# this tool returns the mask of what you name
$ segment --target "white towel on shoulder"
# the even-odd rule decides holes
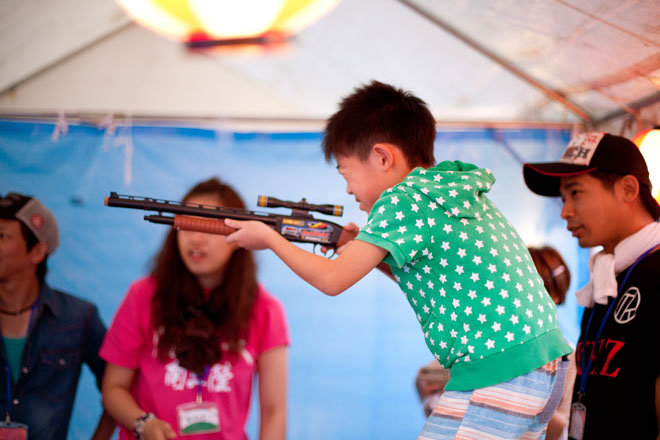
[[[602,250],[591,257],[589,261],[590,281],[581,289],[576,292],[578,304],[590,308],[596,303],[606,305],[609,297],[617,297],[617,286],[616,276],[622,271],[631,265],[641,255],[652,246],[660,244],[660,223],[654,221],[620,242],[615,248],[613,253],[606,253]]]

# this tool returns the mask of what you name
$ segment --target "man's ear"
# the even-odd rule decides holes
[[[619,180],[619,182],[623,196],[623,200],[627,202],[631,202],[635,200],[639,196],[640,192],[640,187],[637,178],[631,175],[626,175]]]
[[[377,161],[377,165],[381,167],[385,170],[391,168],[394,164],[396,155],[395,146],[391,144],[387,143],[377,143],[372,147],[372,151],[374,154]]]
[[[29,252],[28,256],[30,260],[33,264],[37,265],[43,261],[47,256],[47,245],[42,242],[37,242],[32,248]]]

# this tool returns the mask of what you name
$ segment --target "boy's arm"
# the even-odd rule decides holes
[[[343,230],[351,237],[350,241],[339,247],[336,250],[337,255],[340,255],[347,246],[352,243],[360,231],[360,228],[352,222],[343,226]],[[376,268],[389,277],[391,280],[396,281],[389,265],[384,262],[380,262]],[[322,247],[321,249],[325,255],[328,250],[328,248]]]
[[[255,250],[270,249],[288,266],[300,277],[327,295],[334,296],[342,292],[357,282],[380,263],[387,254],[387,250],[359,240],[355,240],[349,244],[337,258],[333,260],[306,251],[290,242],[264,223],[256,221],[241,221],[226,219],[224,224],[238,230],[226,237],[227,243],[235,243],[242,247]]]

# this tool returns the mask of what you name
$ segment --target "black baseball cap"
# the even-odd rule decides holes
[[[50,254],[58,247],[59,241],[59,237],[57,221],[51,211],[42,204],[37,198],[12,192],[3,197],[0,196],[0,219],[6,219],[17,220],[24,224],[35,236],[39,242],[44,242],[47,246],[47,253]]]
[[[544,196],[559,196],[560,178],[585,174],[596,170],[623,175],[632,175],[638,179],[639,183],[651,189],[651,184],[647,165],[638,147],[630,139],[602,132],[590,132],[579,134],[571,139],[558,162],[542,163],[523,163],[523,174],[525,182],[528,188],[535,193]]]

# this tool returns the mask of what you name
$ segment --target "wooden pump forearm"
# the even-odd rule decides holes
[[[222,219],[211,219],[181,215],[177,215],[174,217],[173,228],[179,230],[194,231],[198,232],[222,235],[228,235],[232,233],[236,230],[226,225]]]

